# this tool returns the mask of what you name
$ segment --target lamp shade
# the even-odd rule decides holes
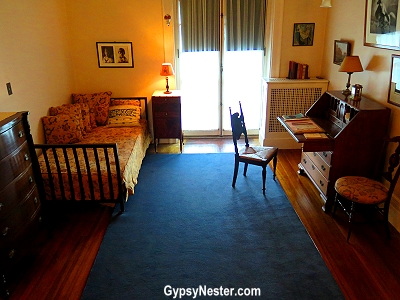
[[[338,71],[341,72],[353,73],[354,72],[362,72],[363,70],[363,68],[359,58],[359,56],[345,56],[345,57]]]
[[[332,7],[331,4],[331,0],[322,0],[322,2],[320,6],[320,7],[324,7],[328,8]]]
[[[169,76],[174,75],[174,71],[171,63],[163,63],[161,67],[160,75],[163,76]]]

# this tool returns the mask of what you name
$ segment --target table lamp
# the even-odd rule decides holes
[[[161,68],[160,75],[162,76],[166,76],[166,91],[164,91],[164,94],[170,94],[173,92],[169,91],[168,78],[168,76],[174,75],[174,71],[171,63],[163,63]]]
[[[350,84],[351,74],[354,72],[362,72],[363,68],[360,61],[359,56],[345,56],[345,57],[338,71],[341,72],[347,72],[348,74],[348,81],[346,85],[346,89],[342,91],[342,95],[349,96],[351,93],[350,88],[349,90]]]

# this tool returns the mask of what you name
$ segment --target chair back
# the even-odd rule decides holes
[[[235,148],[235,153],[238,154],[238,149],[237,142],[240,138],[243,133],[243,136],[244,134],[246,147],[249,147],[248,137],[247,136],[247,132],[245,124],[244,117],[242,109],[241,103],[239,100],[240,114],[236,112],[232,114],[231,106],[230,108],[229,106],[231,120],[232,136],[233,141]]]
[[[390,183],[389,191],[388,194],[388,198],[389,202],[396,185],[400,175],[400,170],[399,166],[400,160],[400,136],[396,136],[387,140],[387,144],[389,145],[397,142],[397,146],[395,150],[390,156],[388,160],[388,164],[387,169],[384,173],[383,171],[382,177]]]

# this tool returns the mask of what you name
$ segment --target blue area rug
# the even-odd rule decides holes
[[[267,170],[266,197],[262,193],[261,167],[249,166],[247,177],[242,177],[243,165],[240,166],[236,189],[231,188],[234,162],[234,154],[150,154],[145,157],[134,194],[126,204],[126,213],[114,216],[108,228],[81,299],[203,299],[207,298],[246,299],[344,299],[341,292],[317,250],[280,186],[278,180],[273,181],[271,169]],[[251,298],[251,294],[260,296]],[[248,296],[239,297],[240,293]]]

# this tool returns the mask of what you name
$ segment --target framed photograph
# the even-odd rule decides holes
[[[312,46],[313,44],[314,35],[315,23],[295,23],[294,25],[293,40],[293,46]]]
[[[98,64],[100,68],[132,68],[134,67],[132,46],[132,42],[98,42],[96,43],[98,59]]]
[[[397,21],[399,16],[399,0],[366,0],[365,13],[364,36],[364,45],[373,47],[390,49],[395,50],[400,50],[400,22]]]
[[[388,102],[394,105],[399,106],[400,106],[400,55],[397,55],[393,54],[392,56],[391,69],[390,84],[389,89]]]
[[[348,42],[337,40],[335,40],[334,43],[334,54],[333,63],[339,65],[342,63],[345,57],[346,56],[352,54],[350,53],[351,49],[351,44]]]

